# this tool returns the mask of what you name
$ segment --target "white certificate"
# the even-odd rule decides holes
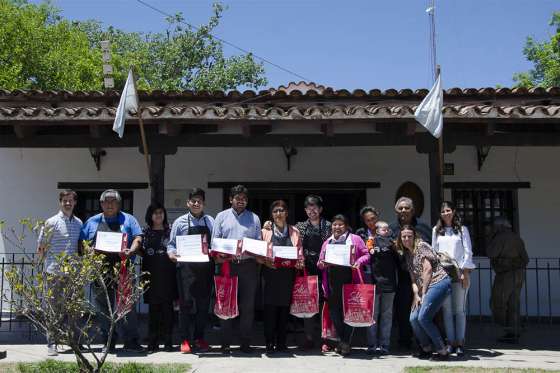
[[[106,252],[115,253],[120,253],[123,248],[123,243],[125,238],[124,233],[114,232],[108,232],[98,231],[96,237],[95,250]]]
[[[209,262],[209,256],[203,252],[202,239],[202,235],[198,234],[196,235],[184,235],[176,236],[176,245],[178,258],[177,259],[178,262]]]
[[[298,248],[293,246],[273,246],[273,255],[275,259],[277,257],[283,259],[297,260],[298,258]]]
[[[325,262],[331,264],[345,266],[351,266],[351,250],[352,246],[344,244],[328,244],[326,248],[325,258]]]
[[[266,241],[258,240],[247,238],[243,238],[243,242],[242,246],[243,252],[247,252],[251,254],[260,256],[265,257],[272,257],[271,253],[269,249],[269,243]]]
[[[236,256],[237,252],[238,240],[233,239],[213,238],[211,241],[211,251],[229,255]]]

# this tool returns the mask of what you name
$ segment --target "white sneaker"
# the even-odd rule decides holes
[[[47,355],[50,356],[58,356],[58,352],[56,346],[57,345],[48,345],[47,348],[48,348]]]

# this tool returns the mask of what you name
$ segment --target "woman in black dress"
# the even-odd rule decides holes
[[[275,264],[279,262],[265,260],[263,269],[264,287],[264,322],[266,346],[266,352],[271,353],[275,351],[283,352],[287,350],[286,337],[286,328],[288,320],[293,287],[295,278],[295,267]],[[298,253],[302,253],[302,245],[299,231],[293,226],[287,225],[288,208],[286,203],[280,199],[271,203],[271,213],[273,222],[272,229],[262,229],[263,240],[270,242],[275,246],[291,246],[296,247]],[[304,268],[302,259],[295,264],[299,268]]]
[[[167,213],[163,205],[155,203],[148,207],[145,218],[147,225],[143,230],[142,252],[143,256],[142,271],[147,273],[148,287],[144,295],[144,303],[149,304],[149,339],[148,352],[154,352],[158,350],[160,337],[164,337],[165,351],[172,351],[173,301],[177,298],[176,275],[176,266],[169,258],[167,254],[167,247],[170,231],[167,219]]]

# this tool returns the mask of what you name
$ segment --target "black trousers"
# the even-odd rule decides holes
[[[265,305],[264,308],[264,328],[266,344],[273,344],[278,347],[286,347],[286,332],[289,314],[289,306]]]
[[[231,262],[231,276],[238,276],[238,302],[240,329],[241,343],[249,344],[251,339],[255,310],[255,301],[257,286],[258,274],[256,260],[248,259],[240,262]],[[231,345],[232,337],[232,329],[233,319],[221,320],[222,342],[223,345]]]
[[[180,298],[180,326],[181,336],[183,340],[193,340],[204,339],[204,333],[209,317],[209,309],[212,284],[212,267],[203,263],[182,263],[177,272]]]
[[[149,304],[149,344],[159,344],[161,338],[167,346],[172,344],[173,314],[173,302],[165,302],[167,303]]]
[[[394,320],[396,320],[398,327],[399,338],[398,341],[399,345],[406,347],[410,347],[412,343],[412,338],[413,334],[411,325],[409,321],[413,296],[411,281],[408,271],[398,270],[398,286],[394,301],[395,315]]]

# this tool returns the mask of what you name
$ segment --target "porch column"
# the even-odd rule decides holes
[[[150,179],[151,201],[153,203],[157,202],[163,204],[165,203],[165,159],[166,155],[172,155],[176,153],[178,147],[171,145],[160,145],[161,143],[153,141],[153,142],[149,144],[148,148],[150,156]],[[140,146],[139,150],[143,155],[143,150]]]
[[[439,217],[440,213],[439,208],[442,201],[441,200],[443,194],[442,187],[442,183],[443,175],[440,175],[438,155],[438,140],[427,134],[426,137],[417,140],[416,147],[417,152],[423,154],[428,154],[428,166],[430,190],[430,216],[432,225],[434,225]],[[456,147],[454,144],[449,144],[448,142],[444,142],[444,154],[454,152]]]

